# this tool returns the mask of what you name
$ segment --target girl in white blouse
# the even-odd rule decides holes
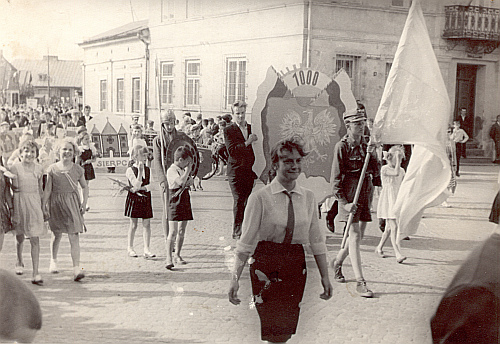
[[[297,326],[306,278],[306,268],[303,244],[309,244],[314,255],[321,277],[321,281],[324,291],[319,297],[326,300],[332,296],[332,287],[329,279],[326,254],[325,234],[319,229],[317,204],[313,192],[298,185],[296,181],[301,172],[302,159],[306,155],[301,144],[295,139],[280,141],[272,150],[271,157],[276,177],[271,183],[250,195],[246,208],[242,229],[242,234],[235,251],[235,264],[229,290],[229,301],[236,305],[240,303],[237,294],[239,287],[239,279],[248,257],[252,255],[252,263],[250,267],[254,303],[257,309],[261,322],[261,339],[271,342],[286,342],[295,332]]]

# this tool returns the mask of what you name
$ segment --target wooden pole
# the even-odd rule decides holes
[[[355,195],[352,204],[357,205],[363,184],[371,153],[368,151],[366,155],[364,163],[358,183]],[[353,220],[354,214],[352,211],[349,215],[348,221],[345,228],[341,245],[341,249],[344,249],[345,247],[346,242],[349,235],[349,230]],[[369,143],[368,142],[368,147],[370,147],[371,141],[371,139]]]

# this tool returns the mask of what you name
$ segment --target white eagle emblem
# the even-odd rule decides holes
[[[320,154],[320,146],[330,145],[330,137],[335,135],[336,131],[336,125],[333,117],[328,109],[323,110],[314,117],[312,108],[308,108],[302,112],[308,119],[302,124],[302,118],[300,114],[293,110],[289,109],[283,118],[282,122],[280,125],[280,134],[282,139],[287,139],[297,135],[301,137],[305,143],[305,150],[310,153],[307,158],[306,163],[308,165],[318,160],[325,161],[327,158],[327,154]],[[311,154],[315,152],[315,156]]]

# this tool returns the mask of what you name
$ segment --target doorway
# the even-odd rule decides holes
[[[474,138],[474,114],[475,104],[476,82],[478,65],[462,64],[457,64],[456,88],[454,118],[458,118],[461,109],[464,108],[467,110],[467,114],[463,128],[471,139]]]

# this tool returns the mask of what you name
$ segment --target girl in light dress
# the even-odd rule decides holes
[[[147,146],[138,145],[133,147],[131,157],[134,162],[133,165],[127,168],[126,173],[127,178],[131,187],[127,195],[125,206],[125,216],[130,217],[130,224],[128,234],[128,255],[131,257],[139,257],[134,249],[134,240],[135,234],[138,224],[138,219],[142,217],[143,230],[144,252],[144,258],[153,258],[157,255],[151,253],[150,248],[151,231],[150,220],[153,216],[151,198],[151,194],[147,186],[150,182],[150,169],[146,165],[149,152]]]
[[[55,153],[59,161],[49,166],[47,173],[47,181],[42,202],[42,206],[46,218],[49,218],[49,225],[52,232],[51,245],[51,258],[49,270],[52,273],[58,273],[57,262],[57,257],[61,239],[63,233],[67,233],[71,248],[71,254],[74,271],[73,277],[74,281],[79,281],[85,277],[83,270],[80,266],[80,254],[79,233],[84,232],[85,228],[83,218],[86,208],[88,197],[88,189],[84,174],[84,169],[73,162],[76,154],[78,154],[78,147],[74,139],[70,137],[65,137],[58,142],[55,147]],[[80,200],[80,196],[78,190],[78,183],[83,191],[83,201]]]
[[[39,271],[40,236],[45,234],[44,217],[42,210],[42,177],[43,173],[42,168],[36,161],[39,151],[38,146],[33,140],[24,140],[19,147],[19,157],[20,161],[13,164],[10,170],[15,176],[12,180],[12,186],[14,193],[14,210],[12,221],[16,237],[16,243],[17,260],[15,268],[18,275],[23,274],[24,263],[22,254],[24,239],[29,238],[31,245],[31,255],[33,268],[32,277],[32,283],[38,285],[43,285],[43,281]]]
[[[405,175],[405,171],[401,166],[401,162],[404,157],[404,152],[403,147],[399,145],[394,145],[387,152],[383,152],[384,158],[388,163],[381,168],[382,189],[379,198],[377,212],[377,218],[386,219],[387,223],[386,228],[376,249],[376,253],[384,259],[383,247],[389,236],[396,256],[397,262],[402,263],[406,258],[401,252],[399,243],[397,222],[393,207],[395,203],[399,189]]]

